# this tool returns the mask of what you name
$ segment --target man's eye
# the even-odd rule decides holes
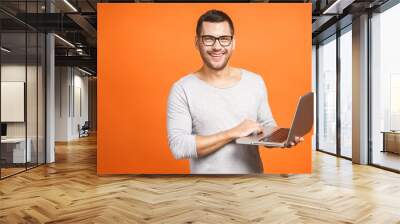
[[[230,41],[230,37],[221,37],[220,40],[223,41]]]

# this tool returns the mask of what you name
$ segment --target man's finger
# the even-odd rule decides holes
[[[300,141],[304,141],[304,138],[302,137],[301,136]]]
[[[291,142],[290,145],[293,146],[296,144],[293,142]]]

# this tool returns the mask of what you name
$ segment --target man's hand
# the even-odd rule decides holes
[[[204,136],[196,135],[196,144],[197,156],[202,157],[214,152],[219,149],[226,144],[237,138],[247,136],[253,133],[259,133],[263,131],[262,125],[254,121],[250,120],[245,120],[235,127],[231,129],[208,136]]]
[[[304,138],[302,137],[297,137],[296,135],[295,140],[295,142],[291,142],[290,145],[293,146],[299,143],[304,141]]]
[[[243,121],[240,124],[233,128],[229,130],[229,132],[233,138],[238,138],[247,136],[254,133],[258,134],[259,133],[263,132],[263,126],[255,121],[247,119]]]
[[[298,144],[299,143],[304,141],[304,138],[302,137],[297,137],[296,135],[295,140],[294,142],[291,142],[287,145],[279,148],[289,148]],[[263,147],[270,148],[274,148],[276,147],[270,146],[265,146]]]
[[[304,139],[305,138],[301,137],[296,136],[295,139],[294,143],[293,141],[288,144],[289,145],[285,147],[288,148],[289,148],[298,144],[299,143],[304,141]]]

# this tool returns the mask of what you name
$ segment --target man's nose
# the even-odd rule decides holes
[[[222,47],[218,39],[216,39],[214,45],[213,44],[213,49],[220,50],[218,49],[222,49]]]

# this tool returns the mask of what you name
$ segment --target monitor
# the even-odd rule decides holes
[[[7,124],[5,123],[1,123],[1,136],[7,136]]]

